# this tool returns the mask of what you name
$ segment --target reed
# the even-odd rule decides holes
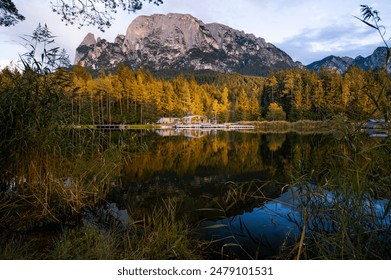
[[[164,201],[163,206],[156,207],[152,213],[148,215],[139,223],[141,226],[141,236],[133,235],[130,241],[131,252],[128,258],[135,259],[202,259],[202,254],[201,245],[202,243],[192,238],[190,234],[190,226],[184,217],[180,218],[177,217],[179,206],[179,201],[175,199],[169,199]]]
[[[297,254],[298,258],[323,259],[390,259],[391,213],[391,178],[390,174],[391,162],[390,154],[391,148],[391,141],[389,137],[385,139],[368,141],[367,136],[362,133],[362,116],[351,113],[349,123],[356,124],[349,128],[343,118],[336,118],[335,134],[338,149],[330,153],[326,158],[324,170],[312,170],[311,176],[302,172],[301,176],[307,178],[308,183],[300,184],[302,191],[299,197],[300,202],[298,206],[303,212],[303,219],[298,223],[305,233],[305,245],[302,239],[299,245],[294,246],[292,252]],[[363,98],[368,97],[376,109],[368,115],[369,119],[381,115],[387,123],[389,119],[390,101],[384,98],[391,85],[384,79],[382,88],[377,92],[369,87],[364,94]],[[390,50],[384,37],[385,27],[379,24],[381,20],[377,11],[366,5],[361,5],[361,18],[357,17],[360,21],[377,31],[387,48],[384,70],[389,66]],[[316,177],[316,187],[307,184]]]
[[[390,216],[384,216],[386,213],[384,205],[378,205],[376,200],[367,195],[349,190],[336,191],[330,192],[329,187],[320,186],[315,190],[312,188],[305,188],[299,196],[300,203],[298,207],[302,210],[303,215],[301,220],[297,222],[303,233],[302,237],[285,257],[296,256],[301,259],[390,259],[390,247],[389,243],[390,233]]]
[[[124,228],[115,220],[106,220],[80,226],[62,228],[60,232],[53,235],[41,250],[36,250],[35,246],[29,247],[33,242],[32,240],[21,240],[6,242],[7,243],[0,242],[3,250],[1,251],[0,258],[4,259],[73,259],[89,260],[136,259],[199,259],[203,258],[201,254],[201,242],[191,238],[189,226],[185,220],[176,219],[178,208],[176,199],[169,199],[164,201],[163,206],[157,206],[153,212],[146,215],[140,220],[133,221],[132,223]]]
[[[294,255],[302,259],[389,259],[391,250],[389,242],[391,233],[390,200],[390,187],[391,179],[389,171],[391,166],[391,160],[388,155],[391,150],[391,139],[373,139],[369,141],[368,136],[364,134],[358,129],[350,129],[341,121],[338,130],[334,133],[335,149],[325,156],[322,170],[315,170],[309,161],[304,169],[302,162],[298,163],[292,174],[292,186],[299,187],[300,191],[297,198],[298,203],[297,207],[302,213],[302,218],[297,223],[304,233],[304,240],[300,240],[285,257],[289,258]]]

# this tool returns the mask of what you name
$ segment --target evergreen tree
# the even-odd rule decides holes
[[[260,120],[260,116],[261,114],[260,110],[260,106],[258,98],[255,92],[252,92],[251,95],[249,103],[250,108],[249,109],[249,120],[255,121]]]
[[[285,120],[286,120],[286,114],[283,109],[278,103],[274,102],[273,102],[269,105],[268,110],[266,115],[266,119],[270,121]]]
[[[242,89],[236,101],[235,106],[235,120],[238,121],[248,120],[250,108],[250,105],[249,100],[246,93],[245,93],[244,89]]]
[[[229,112],[231,104],[230,105],[229,98],[229,92],[227,87],[224,87],[221,94],[221,101],[219,114],[218,121],[224,123],[224,122],[228,122],[229,118]]]

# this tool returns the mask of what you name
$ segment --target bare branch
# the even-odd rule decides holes
[[[25,19],[24,15],[19,14],[18,10],[15,6],[14,3],[10,0],[1,0],[0,3],[0,26],[6,26],[6,27],[14,25],[20,21],[26,20]]]
[[[164,0],[57,0],[51,2],[52,10],[61,16],[63,21],[67,24],[75,24],[79,25],[79,28],[85,25],[90,26],[90,25],[97,26],[98,29],[102,31],[110,27],[115,19],[112,15],[116,13],[119,10],[130,12],[134,12],[143,8],[143,2],[147,1],[156,5],[162,4]]]

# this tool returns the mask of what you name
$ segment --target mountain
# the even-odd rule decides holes
[[[384,67],[386,62],[387,56],[387,48],[385,47],[378,47],[373,53],[373,54],[365,58],[361,56],[356,57],[354,64],[360,67],[365,70],[372,69],[376,69]],[[391,72],[391,66],[389,63],[387,68],[388,72]]]
[[[209,70],[227,73],[236,73],[252,75],[265,75],[271,70],[290,69],[296,67],[301,67],[301,63],[293,61],[290,56],[265,40],[221,24],[216,23],[206,24],[191,15],[170,13],[166,15],[158,14],[147,16],[138,16],[129,26],[125,35],[118,35],[114,42],[109,42],[104,39],[96,38],[93,34],[89,33],[76,50],[75,63],[94,69],[115,69],[119,64],[123,63],[133,69],[143,68],[153,71],[172,71],[176,72],[202,70]]]
[[[353,58],[347,57],[339,57],[331,55],[319,61],[314,62],[306,66],[307,68],[308,69],[318,71],[323,67],[325,67],[330,70],[333,69],[341,73],[343,73],[353,64],[354,60]]]
[[[387,47],[378,47],[370,56],[366,57],[359,56],[354,59],[349,57],[345,57],[329,56],[319,61],[314,62],[306,66],[307,69],[312,70],[319,71],[322,67],[326,67],[328,69],[333,69],[343,74],[351,65],[357,66],[365,70],[372,69],[376,69],[384,67],[386,61],[387,53]],[[388,65],[388,72],[391,72],[391,65]]]

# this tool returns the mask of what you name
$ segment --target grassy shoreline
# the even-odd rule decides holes
[[[330,133],[334,130],[333,126],[330,122],[324,121],[300,120],[295,122],[283,121],[244,121],[239,123],[243,124],[254,125],[255,127],[255,131],[259,133],[285,133],[294,132],[300,134],[326,133]]]
[[[160,129],[161,127],[160,125],[154,124],[114,124],[112,129],[127,130],[136,130],[155,129]],[[67,126],[67,128],[76,129],[105,129],[104,126],[110,126],[110,124],[97,125],[91,124],[82,124],[80,125],[71,125]]]

